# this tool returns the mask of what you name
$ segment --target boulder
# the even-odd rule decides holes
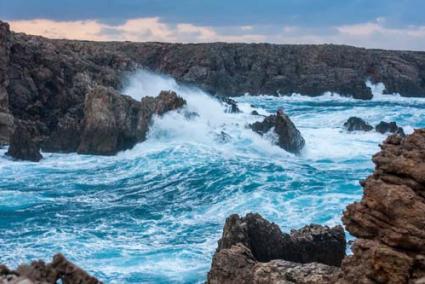
[[[396,133],[402,136],[406,136],[405,135],[403,128],[397,126],[396,122],[386,122],[382,121],[377,125],[375,126],[375,130],[380,133],[382,134],[389,133]]]
[[[370,131],[374,128],[373,127],[362,119],[357,117],[351,117],[344,123],[344,127],[348,130],[347,131]]]
[[[293,123],[287,115],[282,113],[283,114],[272,115],[265,117],[262,122],[256,122],[250,125],[251,129],[260,135],[264,135],[272,129],[277,134],[278,138],[276,144],[285,150],[292,153],[299,153],[305,145],[305,141],[300,132]]]
[[[231,113],[239,113],[241,112],[238,106],[236,101],[230,98],[226,97],[218,97],[220,101],[224,103],[227,107],[226,112]]]
[[[36,162],[40,161],[42,159],[42,155],[40,153],[40,148],[38,144],[33,139],[28,128],[20,122],[15,123],[16,126],[10,139],[10,143],[9,148],[6,154],[17,160],[24,160]]]
[[[334,266],[339,266],[345,255],[346,244],[344,231],[341,225],[331,228],[319,225],[309,225],[297,230],[292,230],[290,234],[282,233],[279,227],[275,224],[268,221],[258,214],[249,213],[244,217],[240,217],[236,214],[229,216],[226,220],[223,230],[222,238],[219,240],[217,251],[228,248],[238,243],[241,243],[251,250],[254,257],[257,261],[265,262],[276,259],[281,259],[301,263],[318,262]]]
[[[228,248],[220,250],[213,257],[211,269],[208,273],[208,278],[207,283],[212,284],[249,284],[256,283],[261,284],[282,283],[313,284],[331,284],[335,282],[339,275],[340,271],[339,267],[330,266],[319,263],[311,263],[303,264],[291,262],[283,260],[274,260],[267,262],[258,262],[252,254],[249,248],[239,243]]]
[[[81,141],[78,148],[78,153],[86,154],[112,155],[122,150],[131,149],[135,144],[145,140],[153,115],[162,115],[167,112],[181,107],[186,103],[183,99],[177,96],[175,92],[162,91],[157,97],[145,97],[139,102],[127,96],[121,95],[112,88],[100,87],[96,87],[86,96]]]
[[[257,115],[258,116],[259,115],[258,111],[254,110],[251,112],[251,115]]]
[[[317,225],[310,225],[298,230],[294,230],[289,234],[282,233],[277,225],[266,220],[258,214],[249,213],[243,218],[235,214],[228,217],[224,226],[222,237],[219,241],[217,250],[213,258],[211,269],[208,275],[208,283],[334,283],[340,271],[338,267],[345,255],[346,243],[343,229],[340,225],[333,228]]]
[[[39,284],[37,283],[53,284],[59,282],[65,284],[76,284],[80,283],[89,284],[99,284],[103,283],[79,267],[65,258],[62,254],[56,254],[53,258],[52,262],[47,264],[43,261],[34,261],[30,264],[22,264],[15,270],[9,270],[5,265],[0,265],[0,283],[7,284]]]
[[[353,255],[344,259],[342,266],[343,276],[339,283],[422,283],[425,279],[425,150],[425,129],[420,129],[404,138],[399,135],[393,135],[388,137],[381,147],[381,151],[373,157],[376,168],[373,174],[361,183],[364,188],[364,194],[361,201],[347,206],[342,219],[348,231],[357,238],[353,246]]]

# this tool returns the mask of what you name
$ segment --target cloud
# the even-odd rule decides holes
[[[373,21],[358,24],[311,28],[291,25],[282,26],[270,25],[250,25],[218,27],[197,25],[189,23],[183,23],[171,24],[163,22],[159,17],[147,17],[130,19],[118,25],[110,24],[95,20],[75,21],[59,21],[44,19],[10,21],[12,30],[32,34],[45,36],[51,38],[59,38],[102,41],[150,41],[173,42],[213,42],[217,41],[232,42],[262,42],[296,44],[320,44],[324,43],[345,44],[372,48],[425,50],[425,26],[410,26],[399,28],[385,26],[387,22],[385,18],[380,17]]]

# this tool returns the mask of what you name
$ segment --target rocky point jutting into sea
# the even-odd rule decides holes
[[[6,23],[0,23],[0,264],[0,282],[127,283],[351,283],[421,283],[423,276],[423,191],[425,107],[425,52],[375,50],[335,45],[292,45],[216,43],[198,44],[99,42],[55,40],[12,32]],[[385,139],[381,152],[374,156],[375,172],[370,158]]]

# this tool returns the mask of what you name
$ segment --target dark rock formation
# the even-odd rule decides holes
[[[218,243],[218,247],[214,256],[211,269],[208,275],[208,283],[279,283],[285,279],[289,283],[333,283],[339,272],[338,267],[345,255],[346,242],[343,228],[339,226],[332,228],[315,225],[307,226],[299,230],[293,230],[290,235],[282,233],[277,225],[269,222],[257,214],[251,213],[242,218],[237,215],[232,215],[226,219],[222,237]],[[320,282],[310,282],[315,280]]]
[[[374,173],[361,183],[364,188],[364,194],[361,201],[349,205],[344,213],[343,220],[347,230],[358,239],[354,242],[353,255],[345,258],[342,265],[343,275],[341,283],[421,283],[425,280],[425,148],[425,130],[421,129],[404,138],[398,135],[389,136],[382,146],[382,150],[372,158],[376,166]]]
[[[251,115],[259,115],[258,111],[254,110],[251,112]]]
[[[386,122],[382,121],[377,125],[375,126],[375,130],[378,132],[383,134],[388,133],[396,133],[402,136],[406,136],[405,135],[403,128],[397,126],[396,122]]]
[[[239,109],[236,101],[230,98],[224,97],[219,97],[220,100],[226,105],[227,105],[227,112],[232,113],[237,113],[241,112],[240,109]]]
[[[274,260],[267,262],[258,262],[253,255],[250,249],[240,243],[229,248],[218,251],[213,257],[211,269],[208,274],[208,284],[251,284],[255,283],[260,284],[280,283],[315,284],[330,284],[335,282],[339,275],[340,270],[338,267],[330,266],[318,263],[311,263],[303,264],[291,262],[283,260]]]
[[[37,162],[42,159],[42,155],[40,153],[40,148],[38,144],[33,140],[29,131],[26,126],[19,122],[17,123],[12,135],[10,138],[10,145],[7,153],[6,154],[17,160],[26,160],[30,161]]]
[[[294,124],[287,115],[283,114],[276,115],[271,115],[267,117],[261,122],[256,122],[249,126],[255,131],[262,136],[273,128],[278,137],[277,145],[289,152],[294,153],[299,153],[305,145],[305,141],[301,134]]]
[[[219,241],[217,251],[230,248],[237,243],[241,243],[251,250],[255,259],[262,262],[266,262],[275,259],[282,259],[299,263],[318,262],[335,266],[339,266],[345,254],[345,237],[343,228],[340,225],[333,228],[325,227],[318,225],[310,225],[298,230],[294,230],[289,234],[283,234],[277,225],[269,222],[257,214],[250,213],[242,218],[235,214],[228,217],[224,227],[222,237]]]
[[[11,131],[13,127],[13,117],[10,113],[9,108],[9,96],[7,90],[9,83],[8,75],[10,46],[11,44],[10,40],[10,36],[9,25],[0,23],[0,145],[8,144]]]
[[[97,87],[86,96],[82,136],[78,149],[78,153],[85,154],[92,154],[111,155],[116,153],[121,150],[129,149],[137,143],[145,140],[149,125],[154,114],[161,115],[168,111],[182,107],[186,103],[183,99],[177,96],[175,92],[162,91],[158,97],[144,97],[140,103],[130,97],[121,95],[111,88]]]
[[[9,284],[37,284],[41,283],[50,284],[55,284],[59,280],[64,284],[101,284],[102,282],[89,274],[68,260],[62,254],[58,254],[53,257],[52,262],[47,264],[43,261],[33,261],[30,265],[25,264],[21,265],[15,270],[9,270],[5,265],[0,265],[0,283]]]
[[[373,127],[362,119],[357,117],[351,117],[344,123],[344,127],[349,131],[370,131],[374,128]]]

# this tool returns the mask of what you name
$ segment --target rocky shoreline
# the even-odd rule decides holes
[[[353,254],[345,257],[345,241],[343,228],[330,228],[312,225],[286,235],[281,232],[278,226],[265,220],[257,214],[249,214],[244,218],[234,215],[227,219],[208,276],[208,283],[348,283],[425,283],[425,203],[424,199],[425,181],[425,130],[421,129],[406,137],[396,134],[388,137],[381,147],[382,151],[373,156],[373,160],[376,166],[375,172],[360,184],[365,188],[362,200],[347,206],[342,219],[347,231],[357,238],[352,247]]]
[[[403,96],[425,96],[425,52],[371,50],[346,46],[322,45],[231,44],[225,43],[197,44],[143,43],[119,42],[97,42],[62,40],[54,40],[11,32],[7,23],[0,22],[0,144],[8,144],[16,121],[24,123],[34,140],[46,151],[63,152],[73,152],[79,149],[79,142],[73,138],[82,136],[86,97],[96,87],[111,88],[116,92],[120,92],[129,73],[142,68],[169,75],[182,83],[195,85],[216,96],[232,96],[245,94],[290,94],[294,92],[312,96],[316,96],[328,91],[360,99],[369,99],[373,96],[365,81],[384,82],[387,93],[399,93]],[[237,111],[237,106],[231,105],[232,111]]]

